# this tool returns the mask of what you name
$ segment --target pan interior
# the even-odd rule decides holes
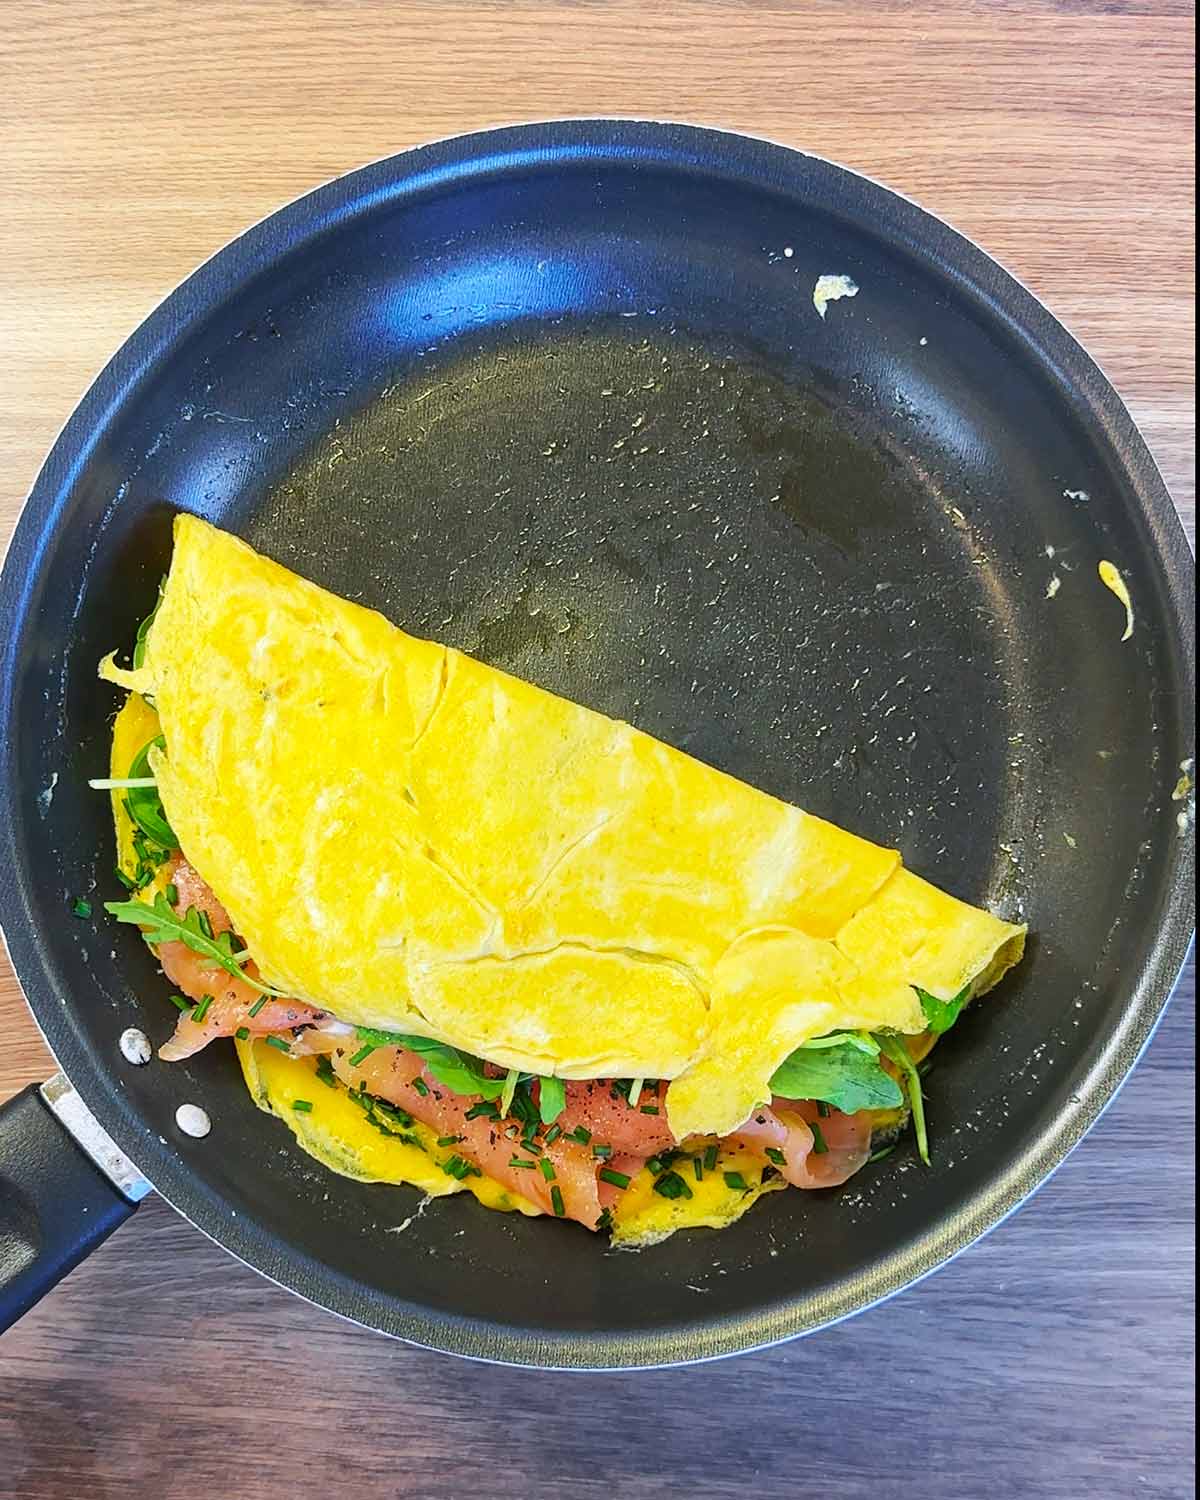
[[[168,560],[170,507],[197,510],[303,574],[397,621],[641,727],[746,780],[902,851],[908,865],[965,898],[1029,921],[1036,937],[1022,969],[943,1044],[928,1083],[936,1165],[924,1171],[905,1149],[834,1194],[776,1194],[729,1232],[685,1235],[640,1256],[616,1256],[585,1232],[439,1201],[408,1226],[415,1195],[327,1176],[249,1103],[228,1049],[91,1081],[132,1154],[201,1225],[309,1294],[389,1330],[486,1353],[469,1325],[549,1340],[650,1335],[746,1318],[804,1299],[798,1325],[932,1227],[945,1224],[1059,1115],[1115,1025],[1155,939],[1178,834],[1172,791],[1186,747],[1167,594],[1120,461],[1101,440],[1084,397],[975,290],[952,291],[935,244],[914,252],[867,219],[807,202],[802,184],[754,188],[692,170],[617,161],[457,176],[434,192],[341,215],[194,314],[62,483],[63,540],[38,560],[14,661],[17,783],[43,803],[17,830],[36,905],[53,927],[74,896],[114,897],[107,809],[83,784],[104,765],[113,701],[92,675],[98,656],[130,637]],[[119,1071],[116,1036],[134,1022],[161,1042],[173,1024],[161,977],[135,936],[95,921],[37,940],[49,986],[30,995],[58,1051]],[[1122,645],[1123,612],[1095,573],[1101,556],[1123,569],[1138,612],[1134,639]],[[205,1143],[178,1139],[171,1117],[185,1097],[208,1107],[216,1128]],[[812,290],[823,273],[851,276],[859,292],[817,315]]]

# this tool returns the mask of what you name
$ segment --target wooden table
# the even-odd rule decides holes
[[[919,199],[997,254],[1084,339],[1133,407],[1190,527],[1193,517],[1191,6],[1166,0],[1023,0],[1019,3],[516,3],[510,4],[8,3],[0,7],[4,165],[0,190],[0,526],[5,537],[48,444],[96,370],[142,316],[196,264],[249,224],[322,180],[425,139],[490,123],[569,114],[634,114],[718,123],[803,146],[862,169]],[[1137,1075],[1099,1127],[1031,1206],[937,1277],[874,1313],[794,1346],[697,1369],[623,1376],[518,1375],[407,1349],[337,1322],[257,1278],[155,1200],[0,1345],[0,1496],[45,1497],[368,1495],[754,1496],[938,1496],[1175,1497],[1192,1493],[1192,981],[1187,982]],[[0,974],[0,1097],[48,1073],[51,1063],[7,970]]]

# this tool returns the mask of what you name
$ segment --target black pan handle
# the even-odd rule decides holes
[[[0,1332],[9,1327],[129,1217],[149,1187],[98,1124],[61,1073],[44,1086],[31,1085],[0,1106]]]

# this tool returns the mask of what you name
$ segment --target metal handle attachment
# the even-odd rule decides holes
[[[33,1084],[0,1106],[0,1331],[10,1326],[129,1217],[151,1186],[108,1136],[61,1072],[40,1087]]]

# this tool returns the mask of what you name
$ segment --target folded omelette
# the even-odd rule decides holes
[[[348,1024],[440,1040],[502,1067],[565,1079],[667,1079],[666,1108],[675,1136],[731,1133],[771,1095],[771,1076],[800,1043],[836,1032],[919,1034],[928,1024],[918,991],[945,1001],[991,987],[1021,956],[1025,930],[953,898],[904,869],[897,851],[879,847],[716,770],[642,732],[393,625],[377,613],[327,593],[193,515],[178,516],[171,567],[134,671],[105,660],[100,673],[154,704],[163,739],[146,757],[168,820],[190,863],[217,895],[266,984]]]

